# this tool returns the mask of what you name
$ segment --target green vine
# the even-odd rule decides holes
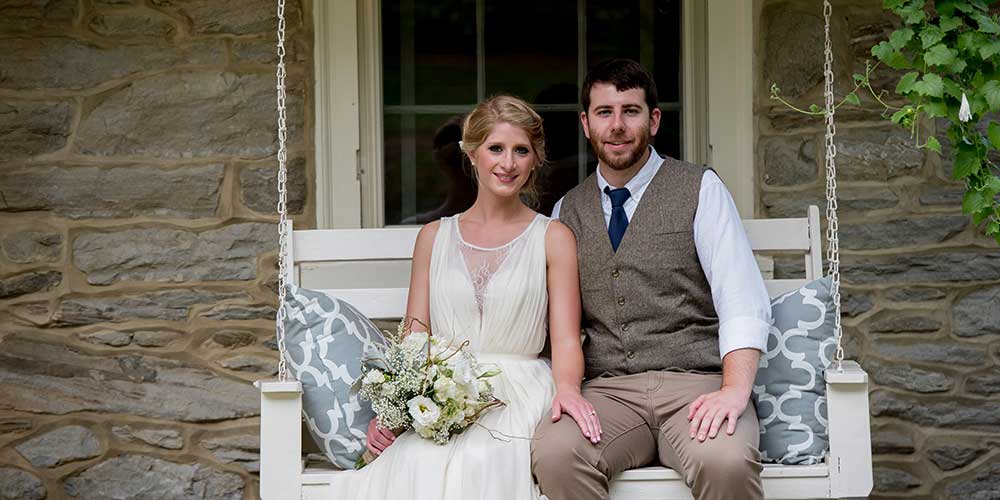
[[[928,119],[943,118],[950,122],[947,137],[952,147],[954,180],[965,182],[966,190],[962,204],[963,213],[971,215],[975,224],[986,223],[982,231],[1000,242],[1000,167],[990,159],[990,153],[1000,150],[1000,123],[986,113],[1000,113],[1000,20],[990,12],[990,5],[983,0],[883,0],[883,7],[901,18],[903,26],[871,50],[877,64],[866,64],[865,74],[853,74],[854,89],[835,106],[846,104],[860,105],[858,90],[866,90],[883,109],[883,116],[909,130],[918,147],[941,153],[941,143],[932,135],[921,144],[919,125]],[[871,86],[871,74],[881,63],[897,70],[911,70],[899,79],[894,92],[910,103],[897,108],[887,103],[888,91],[877,92]],[[823,115],[826,110],[813,104],[807,111],[796,107],[780,96],[780,88],[772,84],[771,98],[798,112],[810,115]]]

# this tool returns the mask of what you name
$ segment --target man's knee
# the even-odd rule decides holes
[[[703,475],[707,480],[715,481],[725,478],[752,478],[759,475],[762,469],[759,452],[754,448],[744,444],[743,446],[730,448],[722,452],[708,452],[700,455],[696,459],[699,463],[695,473]]]
[[[540,426],[532,443],[531,450],[531,459],[532,471],[540,483],[550,480],[559,480],[563,475],[571,474],[582,467],[588,468],[593,467],[596,460],[594,446],[583,437],[575,423],[565,415],[561,421],[554,423],[544,423]]]

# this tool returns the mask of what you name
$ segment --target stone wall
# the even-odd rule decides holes
[[[909,134],[879,116],[881,110],[862,94],[863,108],[846,106],[837,112],[838,168],[845,325],[848,356],[858,359],[871,375],[871,417],[876,467],[874,498],[943,499],[1000,498],[1000,272],[1000,249],[961,214],[962,184],[951,181],[949,160],[916,148]],[[824,208],[823,122],[790,112],[768,98],[771,83],[776,83],[796,105],[822,104],[823,5],[815,0],[759,2],[758,77],[756,84],[758,217],[802,216],[810,203]],[[872,47],[895,29],[894,17],[880,10],[882,1],[834,1],[833,38],[838,96],[852,89],[851,74],[863,71]],[[877,89],[893,90],[898,72],[878,70],[873,79]],[[801,274],[799,261],[776,260],[776,273],[786,277]],[[945,127],[928,124],[922,132],[944,136]]]
[[[269,0],[15,0],[0,3],[0,499],[82,498],[234,499],[257,498],[259,395],[249,382],[275,374],[277,359],[273,342],[276,231],[275,4]],[[311,4],[289,0],[290,207],[298,227],[311,227],[314,221],[311,113]]]

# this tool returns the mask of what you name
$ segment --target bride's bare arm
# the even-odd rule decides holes
[[[414,249],[406,312],[407,317],[419,319],[425,325],[430,325],[429,302],[429,271],[432,246],[439,226],[439,221],[434,221],[424,226],[418,234]],[[370,423],[367,430],[367,448],[377,456],[393,443],[396,438],[390,429],[378,429],[377,419],[373,419]],[[416,320],[412,325],[412,330],[421,331],[425,329]]]
[[[434,221],[425,225],[420,231],[417,237],[413,254],[411,274],[406,311],[407,317],[417,319],[425,325],[430,325],[429,298],[429,275],[432,249],[434,240],[441,221]],[[414,320],[412,327],[412,331],[423,331],[424,327]]]
[[[581,384],[584,374],[584,362],[581,341],[581,300],[577,261],[577,246],[575,236],[568,227],[557,221],[551,221],[546,235],[547,282],[549,299],[549,331],[551,339],[553,374],[557,392],[552,407],[552,420],[557,421],[563,412],[569,414],[579,426],[583,434],[594,443],[600,441],[601,429],[599,420],[593,407],[581,394]]]

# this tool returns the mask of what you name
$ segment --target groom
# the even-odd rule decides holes
[[[600,64],[587,75],[582,88],[582,125],[599,160],[597,171],[558,202],[553,213],[576,234],[582,299],[586,380],[581,393],[593,404],[603,432],[596,445],[584,437],[573,420],[557,413],[539,423],[532,445],[532,469],[543,493],[552,500],[608,498],[609,478],[621,471],[660,463],[681,473],[696,499],[762,499],[757,417],[749,401],[760,352],[765,350],[770,318],[769,300],[731,196],[713,170],[670,158],[661,158],[650,145],[661,120],[655,85],[649,73],[635,61],[617,59]]]

